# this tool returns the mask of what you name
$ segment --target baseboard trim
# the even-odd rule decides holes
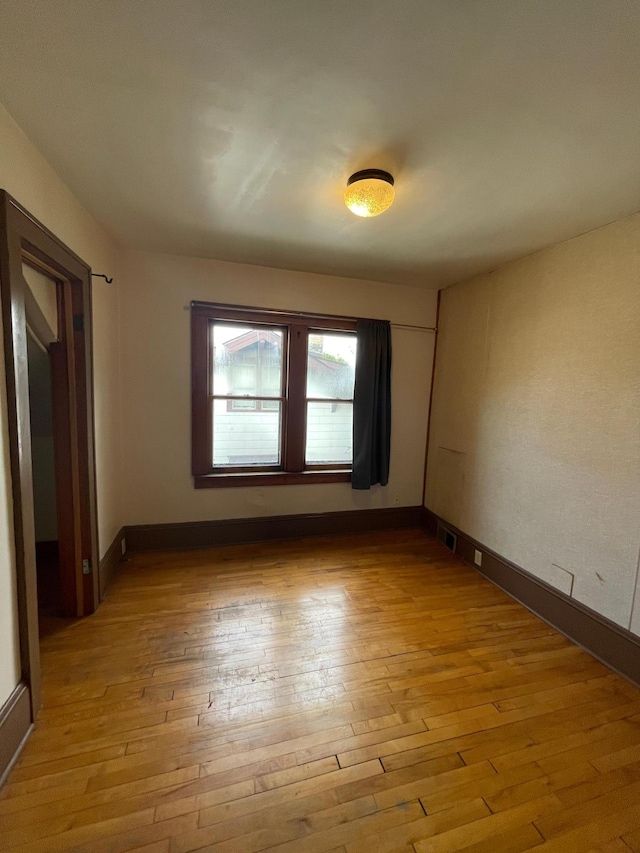
[[[640,638],[526,571],[475,540],[429,510],[424,507],[422,515],[422,527],[435,536],[440,522],[457,535],[455,553],[469,565],[546,622],[612,669],[636,685],[640,686]],[[474,565],[474,549],[482,550],[482,567]]]
[[[100,602],[104,599],[105,595],[115,576],[122,558],[122,542],[125,537],[125,529],[123,526],[118,532],[103,558],[101,559],[99,569],[99,586]]]
[[[4,783],[13,765],[17,759],[32,730],[30,692],[26,683],[20,682],[9,697],[0,710],[0,787]]]
[[[163,524],[128,526],[125,531],[128,552],[142,552],[184,550],[281,539],[291,539],[315,536],[349,534],[385,529],[397,529],[421,527],[422,507],[414,506],[324,513]]]

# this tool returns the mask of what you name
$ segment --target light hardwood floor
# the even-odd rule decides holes
[[[422,532],[404,531],[136,557],[125,565],[96,616],[66,625],[43,641],[44,705],[35,732],[0,795],[0,849],[28,853],[51,851],[178,853],[200,850],[240,853],[268,850],[283,853],[443,853],[447,851],[515,853],[533,848],[561,853],[640,850],[640,692],[522,608]]]

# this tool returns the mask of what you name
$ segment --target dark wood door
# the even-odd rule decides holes
[[[49,348],[51,363],[55,475],[57,502],[57,517],[59,552],[59,565],[62,607],[65,616],[73,617],[83,615],[82,564],[78,562],[81,553],[80,542],[80,532],[75,509],[77,497],[73,474],[76,461],[77,449],[73,447],[71,437],[69,403],[69,367],[66,348],[58,341],[51,344]]]

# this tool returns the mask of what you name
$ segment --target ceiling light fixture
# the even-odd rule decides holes
[[[395,198],[394,180],[391,174],[385,171],[377,169],[366,169],[355,173],[349,178],[344,196],[346,206],[355,214],[362,217],[371,217],[378,216],[389,208]]]

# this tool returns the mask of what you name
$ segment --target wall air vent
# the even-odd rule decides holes
[[[439,521],[437,529],[437,539],[445,545],[448,549],[454,553],[456,553],[457,539],[457,535]]]

